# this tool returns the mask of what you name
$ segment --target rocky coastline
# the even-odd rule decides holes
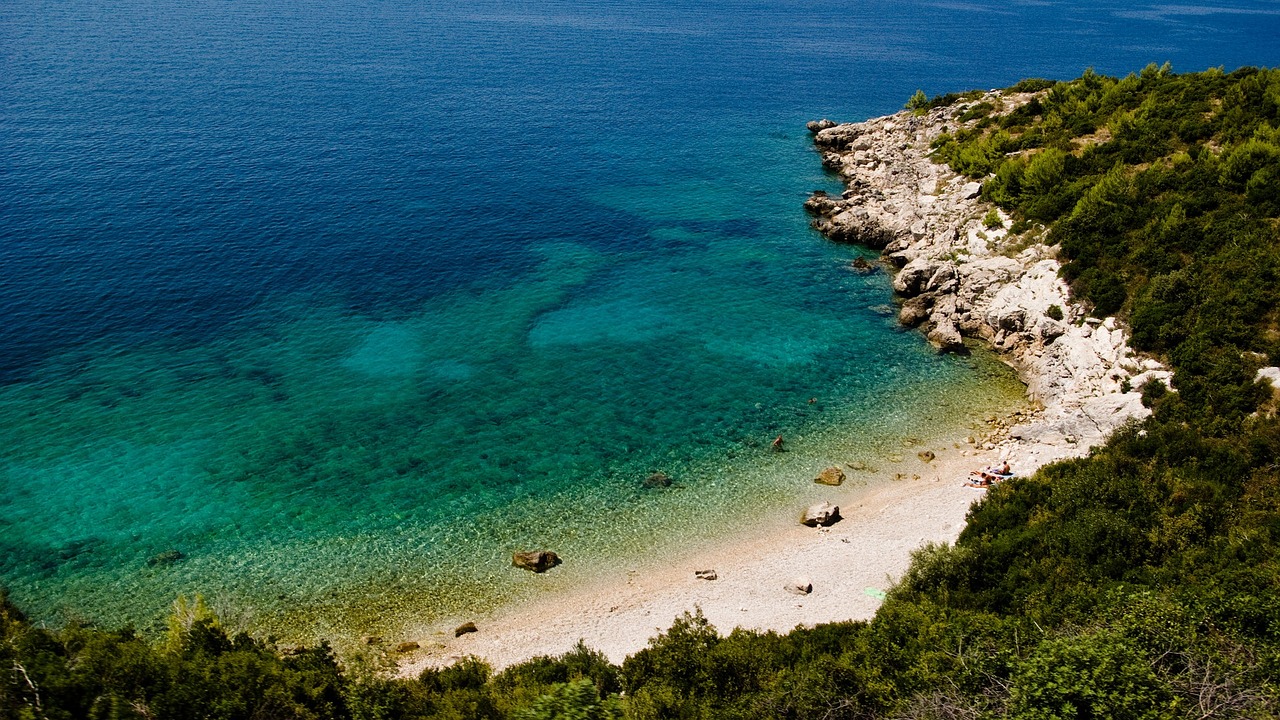
[[[959,121],[970,107],[987,102],[1003,114],[1029,101],[1034,95],[994,92],[918,114],[908,110],[858,123],[840,124],[825,120],[808,123],[824,166],[839,175],[847,189],[839,197],[816,191],[805,204],[815,228],[832,241],[864,245],[881,251],[884,264],[894,271],[893,288],[900,301],[899,321],[920,329],[941,352],[965,352],[965,337],[986,343],[1020,374],[1035,409],[1007,424],[998,423],[986,437],[973,439],[982,449],[996,449],[1024,474],[1056,459],[1083,455],[1124,423],[1150,414],[1141,402],[1140,388],[1151,379],[1170,384],[1171,374],[1155,359],[1138,357],[1128,346],[1128,331],[1114,318],[1096,319],[1072,301],[1053,247],[1043,243],[1041,227],[1013,234],[1011,218],[981,198],[981,182],[960,175],[930,157],[931,143],[940,135],[979,121]]]

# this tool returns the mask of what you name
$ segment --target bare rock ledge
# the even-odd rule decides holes
[[[1102,322],[1086,322],[1085,311],[1072,303],[1053,249],[1033,238],[1010,235],[1007,215],[999,227],[986,227],[982,220],[993,207],[981,199],[981,185],[930,159],[930,143],[943,132],[965,126],[957,117],[973,103],[988,101],[1005,113],[1031,100],[1032,94],[1007,95],[994,91],[980,98],[916,115],[907,111],[858,123],[815,128],[814,141],[824,165],[839,175],[847,188],[839,198],[817,191],[805,203],[814,227],[834,242],[863,244],[881,251],[887,265],[898,269],[892,287],[903,302],[898,316],[904,325],[919,328],[940,351],[964,352],[964,337],[987,343],[1018,371],[1034,404],[1042,409],[1023,418],[999,438],[1002,455],[1021,460],[1015,467],[1025,473],[1052,459],[1082,455],[1126,421],[1150,414],[1140,401],[1140,387],[1151,379],[1170,384],[1171,373],[1156,361],[1134,357],[1127,344],[1127,330],[1110,318]]]

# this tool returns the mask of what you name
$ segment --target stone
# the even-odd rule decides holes
[[[791,581],[784,586],[788,592],[798,595],[808,595],[812,593],[813,589],[812,583],[806,578],[798,578]]]
[[[816,134],[821,131],[831,128],[836,127],[837,123],[828,119],[824,118],[823,119],[814,121],[809,121],[806,125],[807,130],[812,133]]]
[[[936,456],[934,452],[929,450],[925,450],[918,453],[917,454],[919,458],[923,461],[927,463],[933,461]]]
[[[957,327],[950,321],[938,322],[927,334],[927,339],[942,352],[964,351],[963,339]]]
[[[373,636],[365,636],[361,639],[363,644],[373,646],[377,645],[381,645],[384,641],[381,636]]]
[[[154,556],[148,559],[147,564],[151,566],[167,565],[175,563],[183,559],[185,555],[177,549],[169,549]]]
[[[843,471],[837,467],[833,466],[822,470],[814,480],[815,483],[833,486],[839,486],[845,481],[846,477]]]
[[[697,570],[694,572],[696,579],[702,580],[713,581],[718,579],[718,575],[714,569],[707,569],[703,570]]]
[[[824,501],[810,506],[804,513],[800,523],[810,527],[826,527],[834,524],[841,519],[839,507]]]
[[[982,186],[981,183],[975,182],[970,182],[963,185],[960,189],[960,197],[966,200],[976,199],[980,195]]]
[[[562,563],[558,555],[552,551],[542,550],[523,552],[514,552],[512,558],[512,566],[528,570],[536,573],[542,573]]]
[[[938,290],[945,286],[956,278],[956,272],[954,266],[947,264],[939,265],[924,286],[926,290]]]
[[[894,290],[903,296],[912,297],[922,292],[929,280],[937,270],[936,264],[926,258],[917,258],[908,262],[898,273],[894,278],[893,283]]]
[[[454,632],[455,638],[460,637],[465,634],[474,633],[478,632],[478,628],[474,622],[467,622],[455,628]]]
[[[930,316],[934,300],[934,296],[930,294],[922,294],[905,301],[899,311],[899,322],[906,327],[915,327],[926,320]]]
[[[877,268],[863,257],[856,257],[851,263],[850,267],[856,272],[864,275],[873,273]]]
[[[670,487],[673,481],[669,476],[662,472],[653,472],[645,478],[642,484],[644,488],[649,489],[663,488]]]
[[[1067,325],[1059,321],[1046,317],[1042,317],[1037,321],[1036,332],[1044,343],[1050,343],[1065,334],[1067,330]]]
[[[415,651],[420,649],[420,644],[413,641],[399,643],[395,648],[395,652],[403,654]]]

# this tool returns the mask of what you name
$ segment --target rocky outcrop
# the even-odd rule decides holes
[[[557,553],[545,550],[536,550],[538,551],[518,552],[513,553],[512,566],[529,570],[535,573],[542,573],[562,563]]]
[[[1140,401],[1140,387],[1151,379],[1170,383],[1171,374],[1155,360],[1138,358],[1128,348],[1126,331],[1111,318],[1099,321],[1072,303],[1068,289],[1060,277],[1054,249],[1038,241],[1037,230],[1015,236],[1008,217],[998,211],[999,227],[983,222],[993,207],[981,199],[982,182],[961,176],[928,157],[932,140],[965,125],[957,119],[972,103],[989,102],[1005,113],[1029,101],[1032,95],[992,93],[917,116],[911,112],[819,129],[813,138],[824,165],[839,175],[847,188],[839,197],[818,191],[805,202],[814,226],[832,241],[859,243],[880,249],[888,265],[898,268],[892,287],[902,301],[898,319],[906,326],[918,327],[940,351],[964,352],[966,337],[987,343],[1018,370],[1040,412],[1025,418],[1002,439],[1011,451],[1035,456],[1035,445],[1073,438],[1058,455],[1082,454],[1129,419],[1149,414]]]

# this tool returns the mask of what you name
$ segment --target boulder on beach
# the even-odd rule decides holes
[[[515,552],[512,557],[512,566],[529,570],[535,573],[542,573],[558,565],[562,562],[556,553],[546,550],[535,550],[537,551]]]
[[[797,578],[786,584],[784,587],[788,592],[799,595],[809,595],[813,590],[813,584],[806,578]]]
[[[713,581],[718,579],[718,575],[714,569],[706,569],[704,570],[696,570],[694,574],[697,579],[704,580]]]
[[[454,629],[455,638],[466,634],[479,632],[475,622],[467,622]]]
[[[810,527],[827,527],[837,522],[841,519],[839,507],[824,501],[810,506],[804,513],[800,523]]]
[[[822,470],[814,480],[815,483],[833,486],[838,486],[842,484],[846,478],[845,474],[840,468],[833,466]]]
[[[412,652],[419,649],[420,647],[419,643],[412,641],[399,643],[395,648],[395,652],[400,653],[405,653]]]
[[[930,462],[935,459],[936,456],[934,452],[929,450],[925,450],[918,453],[917,454],[920,459],[925,462]]]

